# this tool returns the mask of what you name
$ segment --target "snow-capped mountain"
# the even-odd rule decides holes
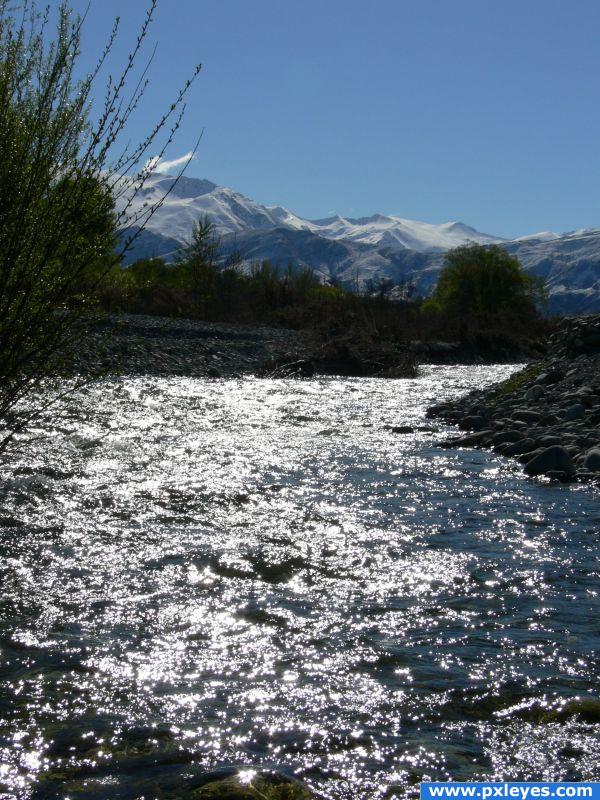
[[[208,216],[214,223],[221,236],[244,231],[286,228],[295,231],[307,231],[329,239],[343,239],[375,245],[406,248],[421,251],[443,251],[470,241],[482,243],[502,242],[500,238],[479,232],[459,222],[450,222],[438,225],[376,214],[370,217],[355,219],[336,216],[319,220],[307,220],[280,206],[264,206],[231,189],[221,187],[207,180],[182,177],[171,190],[174,178],[153,172],[142,191],[136,196],[132,210],[140,210],[144,203],[153,203],[171,189],[163,205],[150,221],[146,228],[154,233],[183,241],[188,237],[193,223],[202,215]]]
[[[128,255],[127,261],[150,256],[160,256],[169,261],[189,236],[193,223],[205,215],[211,220],[221,238],[223,252],[239,251],[246,262],[264,259],[310,267],[327,279],[334,276],[350,287],[379,276],[390,278],[395,282],[411,281],[420,294],[427,294],[436,283],[446,250],[469,242],[501,244],[518,257],[526,270],[541,276],[546,280],[550,296],[549,311],[553,313],[582,313],[600,310],[600,229],[586,229],[563,234],[546,231],[510,240],[480,232],[460,222],[433,224],[380,215],[355,219],[336,216],[319,220],[305,219],[280,206],[264,206],[231,189],[221,187],[210,181],[184,177],[173,187],[174,178],[154,172],[133,203],[133,211],[142,209],[144,203],[152,203],[171,190],[162,206],[152,218]]]
[[[303,220],[285,209],[267,209],[278,214],[281,226],[297,230],[307,230],[320,236],[331,239],[346,239],[351,241],[383,246],[398,247],[421,251],[443,251],[471,241],[486,243],[501,242],[500,238],[481,233],[460,222],[450,222],[438,225],[377,214],[369,217],[355,219],[336,216],[320,220]]]

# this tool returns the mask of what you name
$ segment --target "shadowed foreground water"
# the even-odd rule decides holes
[[[526,481],[516,463],[477,450],[445,451],[433,446],[443,429],[423,418],[426,405],[507,375],[505,367],[427,367],[416,381],[329,378],[304,381],[125,379],[104,382],[79,393],[60,421],[46,420],[23,441],[23,452],[2,457],[0,527],[0,793],[9,798],[190,798],[201,774],[220,766],[262,765],[296,775],[330,800],[366,800],[414,795],[420,779],[600,779],[598,690],[600,630],[598,568],[600,513],[597,489]],[[391,431],[402,424],[416,427],[414,434]]]

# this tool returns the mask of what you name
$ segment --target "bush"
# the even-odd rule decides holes
[[[501,247],[471,244],[462,246],[448,252],[436,287],[431,297],[423,305],[423,319],[430,330],[439,330],[445,338],[456,339],[478,350],[500,357],[509,350],[535,352],[537,344],[550,327],[539,311],[545,300],[544,284],[537,278],[526,274],[522,269],[518,260]]]
[[[446,254],[436,289],[427,305],[431,309],[454,316],[465,315],[492,315],[508,311],[512,313],[535,312],[537,307],[543,300],[543,286],[537,278],[528,275],[523,271],[517,258],[511,255],[502,247],[495,245],[488,246],[476,244],[470,244],[453,249]]]
[[[0,451],[27,422],[27,416],[9,414],[22,399],[44,386],[49,391],[48,379],[70,368],[70,357],[90,323],[99,285],[110,275],[112,284],[120,278],[113,268],[120,258],[115,249],[117,227],[129,227],[129,246],[165,198],[153,201],[139,213],[129,213],[131,205],[126,198],[118,215],[114,209],[114,197],[131,198],[143,189],[154,162],[147,152],[166,125],[166,143],[156,148],[161,156],[180,124],[183,98],[192,81],[187,82],[165,114],[159,118],[144,141],[127,145],[121,140],[132,112],[139,106],[147,82],[132,74],[156,6],[156,0],[150,0],[149,9],[122,74],[108,80],[104,98],[93,123],[89,114],[97,79],[117,35],[118,21],[94,71],[80,82],[74,81],[81,49],[82,20],[73,14],[65,1],[56,10],[57,27],[54,36],[49,30],[51,11],[39,11],[35,0],[0,0]],[[30,403],[29,419],[36,409]]]

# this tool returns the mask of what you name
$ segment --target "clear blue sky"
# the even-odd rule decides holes
[[[560,231],[600,225],[600,4],[595,0],[410,0],[301,0],[161,0],[151,38],[159,42],[146,109],[163,109],[197,60],[204,64],[177,144],[167,155],[173,159],[190,149],[200,129],[205,131],[197,158],[187,174],[211,179],[267,204],[280,204],[313,219],[335,213],[350,216],[387,213],[433,222],[460,220],[487,232],[509,236],[550,229]],[[146,7],[144,0],[93,0],[86,29],[84,59],[97,52],[115,15],[122,14],[122,45],[129,44]],[[73,0],[74,8],[84,10],[88,0]],[[133,133],[144,134],[144,119]]]

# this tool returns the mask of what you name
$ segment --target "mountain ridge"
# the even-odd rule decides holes
[[[173,176],[152,173],[143,191],[133,200],[133,210],[171,190],[163,205],[152,218],[128,255],[127,261],[153,256],[172,260],[178,248],[188,239],[194,222],[201,216],[207,216],[215,225],[225,255],[238,250],[246,263],[262,259],[314,269],[325,280],[335,279],[350,287],[363,284],[370,279],[383,277],[397,283],[411,283],[419,294],[426,295],[432,290],[443,264],[443,255],[448,249],[471,242],[501,245],[519,258],[525,270],[541,277],[548,283],[550,313],[588,313],[600,310],[600,229],[580,229],[561,234],[546,230],[511,240],[481,232],[459,220],[438,224],[409,220],[393,215],[376,214],[355,218],[338,215],[316,220],[306,219],[281,206],[264,206],[235,191],[205,179],[182,177],[173,188]]]

